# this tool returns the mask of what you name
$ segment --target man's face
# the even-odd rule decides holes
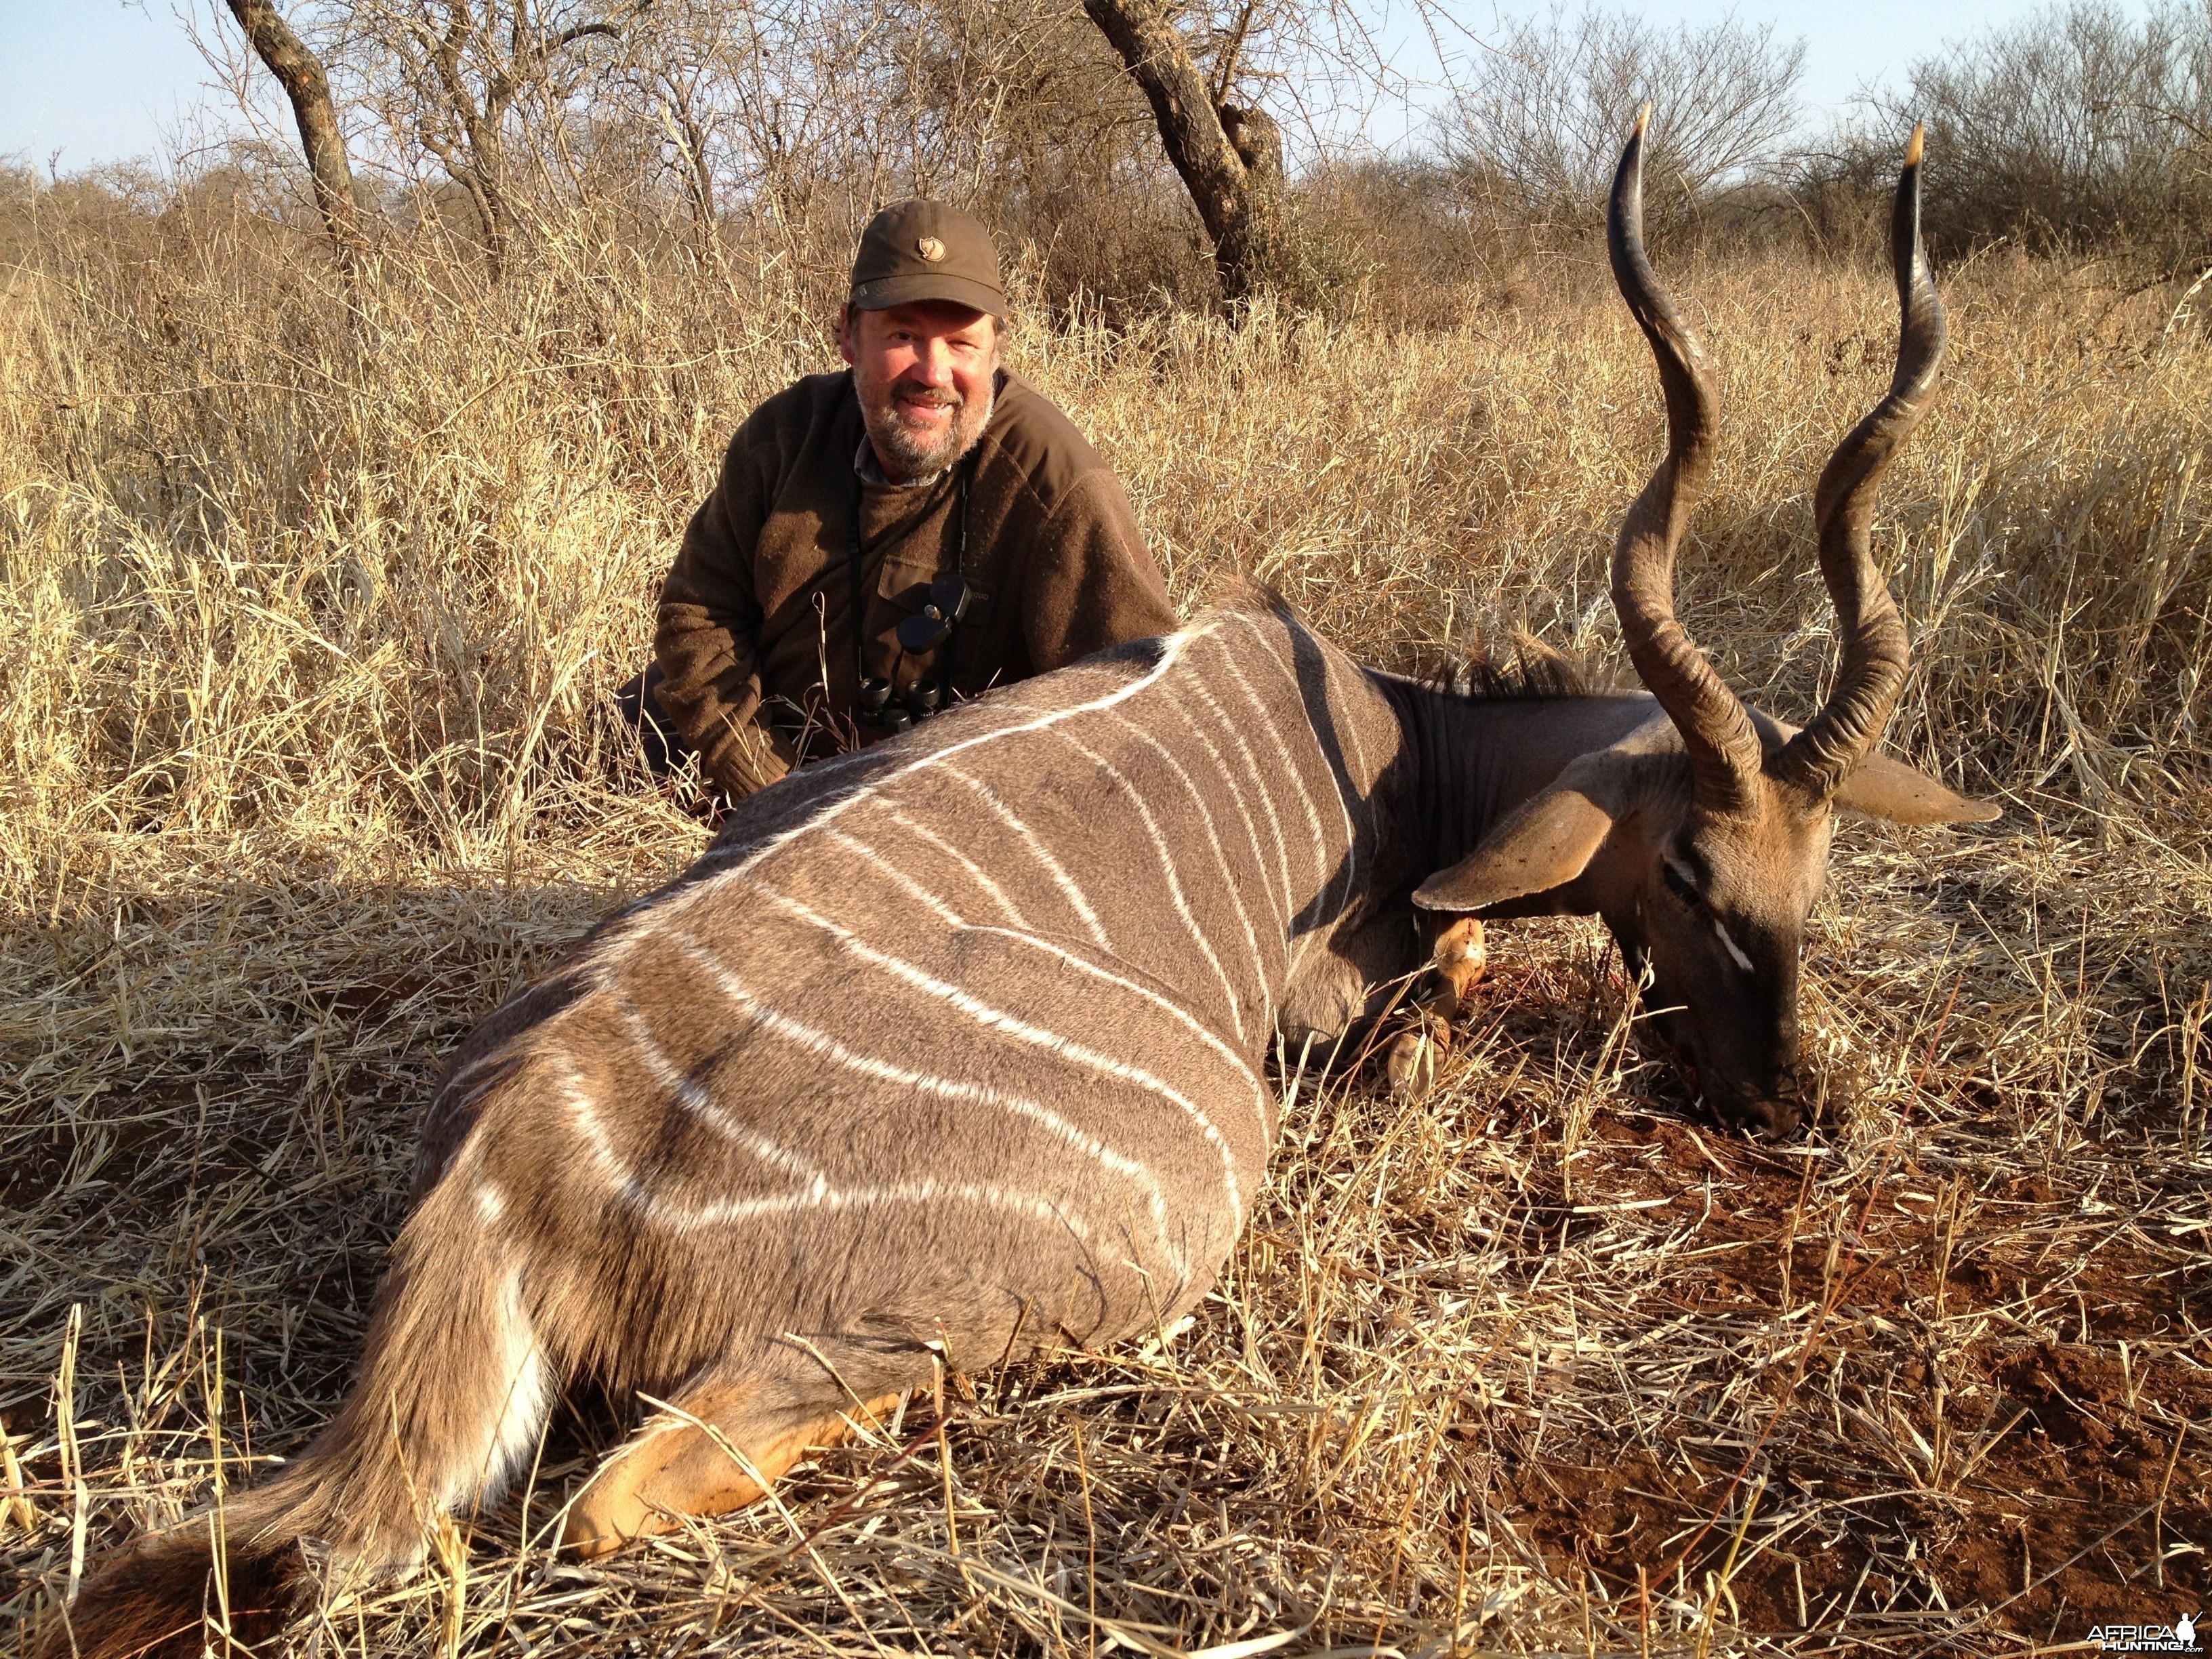
[[[959,459],[978,441],[990,416],[999,354],[996,321],[987,313],[948,301],[927,301],[875,312],[846,309],[840,318],[841,355],[854,369],[854,381],[869,438],[886,477],[907,483],[940,471]]]

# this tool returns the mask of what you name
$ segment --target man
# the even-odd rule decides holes
[[[899,731],[959,698],[1056,667],[1103,647],[1173,629],[1176,620],[1117,479],[1059,410],[999,364],[1005,307],[995,251],[981,222],[950,206],[913,199],[879,212],[863,233],[838,331],[847,372],[807,377],[759,407],[735,434],[714,491],[695,514],[660,598],[653,672],[624,691],[651,755],[667,723],[726,796],[745,795],[806,761]]]

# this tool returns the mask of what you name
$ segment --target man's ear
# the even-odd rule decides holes
[[[1430,877],[1413,893],[1414,902],[1424,908],[1469,913],[1559,887],[1580,877],[1619,819],[1620,760],[1601,754],[1584,757],[1569,767],[1554,784],[1524,804],[1485,837],[1472,854],[1454,866]]]
[[[1838,809],[1889,822],[1914,824],[1986,822],[2000,817],[2002,809],[1994,803],[1961,796],[1914,768],[1889,757],[1872,753],[1861,761],[1835,794],[1833,803]]]
[[[857,348],[855,335],[856,315],[848,303],[840,306],[837,327],[839,348],[842,358],[849,365],[854,363]]]

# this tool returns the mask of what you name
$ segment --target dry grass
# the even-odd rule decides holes
[[[1583,921],[1501,927],[1474,1026],[1419,1098],[1297,1078],[1271,1193],[1219,1293],[1164,1346],[1008,1369],[911,1404],[886,1444],[828,1455],[761,1510],[582,1571],[550,1560],[545,1527],[599,1430],[562,1430],[521,1498],[468,1522],[417,1583],[333,1612],[306,1640],[367,1659],[407,1652],[1180,1652],[1271,1637],[1281,1654],[2017,1652],[2212,1601],[2207,1041],[2212,983],[2203,772],[2212,356],[2042,269],[1990,266],[1953,276],[1954,372],[1942,412],[1897,472],[1881,532],[1923,646],[1900,742],[2011,810],[1989,834],[1846,829],[1818,924],[1806,1013],[1827,1115],[1806,1142],[1760,1151],[1705,1126],[1624,1038],[1624,993],[1599,931]],[[653,585],[726,431],[758,396],[827,357],[823,334],[775,292],[645,270],[617,248],[572,247],[495,296],[428,260],[374,273],[349,320],[316,260],[224,224],[181,222],[147,248],[61,237],[0,296],[0,1413],[12,1438],[0,1479],[0,1641],[12,1648],[93,1553],[296,1447],[341,1391],[400,1201],[414,1121],[442,1053],[604,907],[682,866],[701,831],[641,784],[604,702],[642,655]],[[1407,338],[1263,323],[1237,337],[1193,320],[1024,331],[1016,356],[1115,457],[1184,601],[1233,564],[1258,570],[1375,660],[1498,621],[1605,654],[1604,546],[1658,443],[1649,363],[1590,268],[1559,266],[1536,306]],[[1876,275],[1772,262],[1677,273],[1735,414],[1686,575],[1686,609],[1743,684],[1790,714],[1817,692],[1831,622],[1810,585],[1806,495],[1822,453],[1881,382],[1890,307]]]

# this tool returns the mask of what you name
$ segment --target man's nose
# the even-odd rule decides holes
[[[951,381],[951,353],[949,346],[942,339],[929,338],[918,341],[914,349],[915,360],[909,377],[933,387],[947,386]]]

